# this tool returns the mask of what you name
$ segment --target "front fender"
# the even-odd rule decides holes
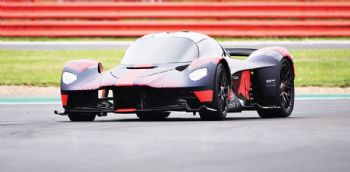
[[[103,67],[102,64],[94,60],[71,60],[73,61],[68,61],[64,66],[61,77],[61,91],[69,91],[83,89],[87,90],[92,89],[98,88],[101,82],[100,75],[101,77],[101,72],[103,71]],[[67,84],[63,82],[63,75],[66,71],[75,75],[77,79],[74,82]]]
[[[230,71],[226,61],[223,57],[218,57],[216,58],[200,58],[195,60],[190,64],[189,69],[189,73],[202,68],[207,68],[207,70],[208,72],[206,77],[200,80],[201,83],[202,81],[202,85],[206,85],[210,87],[211,88],[213,87],[216,73],[216,69],[219,63],[223,63],[226,68],[227,71],[228,69],[228,73],[229,75]],[[193,82],[193,83],[198,81],[190,81]]]

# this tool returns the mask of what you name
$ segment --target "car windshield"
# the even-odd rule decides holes
[[[159,64],[177,62],[186,62],[191,61],[196,58],[198,58],[198,49],[196,44],[190,40],[185,38],[175,37],[158,37],[154,38],[150,37],[151,38],[143,38],[139,39],[135,42],[127,49],[124,57],[121,63],[124,64]]]

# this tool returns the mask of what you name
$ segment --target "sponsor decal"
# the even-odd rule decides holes
[[[275,87],[276,85],[276,80],[274,79],[267,79],[265,83],[265,86],[268,87]]]

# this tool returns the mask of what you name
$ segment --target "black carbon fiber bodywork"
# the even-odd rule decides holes
[[[108,112],[123,113],[132,113],[146,111],[182,111],[195,112],[199,111],[203,108],[214,110],[211,106],[210,97],[214,88],[215,73],[218,64],[222,63],[228,73],[229,78],[228,80],[231,93],[228,104],[228,111],[235,112],[239,112],[243,110],[253,110],[261,106],[272,107],[276,105],[275,99],[277,95],[280,65],[282,59],[288,59],[293,67],[293,60],[291,55],[283,47],[270,47],[261,49],[222,49],[222,55],[213,57],[199,57],[187,62],[172,62],[159,64],[150,62],[147,64],[121,64],[110,70],[102,72],[98,62],[94,61],[72,61],[67,63],[63,69],[63,73],[68,72],[77,76],[74,82],[67,84],[61,81],[61,94],[65,97],[62,101],[66,113],[77,112],[93,112],[101,115]],[[190,78],[190,74],[201,69],[206,69],[206,75],[198,80],[194,80]],[[185,38],[193,41],[197,43],[209,38],[204,36],[196,35],[192,38],[191,32],[187,32]],[[236,56],[247,56],[246,60],[240,60],[233,58]]]

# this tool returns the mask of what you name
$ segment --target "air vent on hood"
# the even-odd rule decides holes
[[[179,71],[182,71],[186,69],[189,65],[183,65],[181,66],[177,66],[175,69]]]
[[[127,69],[152,69],[158,67],[156,66],[131,66],[127,67]]]

